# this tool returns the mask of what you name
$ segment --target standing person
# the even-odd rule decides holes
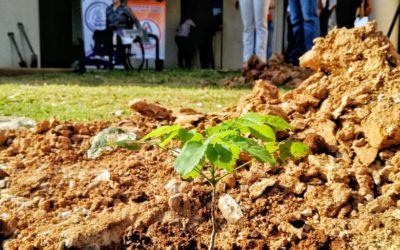
[[[241,13],[243,28],[243,63],[245,64],[254,53],[260,60],[262,62],[266,64],[266,56],[268,36],[268,21],[266,17],[266,12],[267,14],[269,8],[270,0],[235,0],[236,6],[239,4]]]
[[[110,31],[110,34],[113,35],[113,33],[119,29],[132,29],[134,24],[138,30],[141,30],[142,28],[139,21],[129,8],[120,0],[113,0],[111,5],[107,7],[106,12],[106,30]],[[126,54],[125,47],[122,43],[120,37],[117,37],[117,51],[121,61],[124,65],[125,69],[127,69],[126,60]],[[113,51],[110,51],[109,56],[110,60],[109,65],[110,69],[113,69]]]
[[[336,11],[337,24],[338,28],[346,27],[347,28],[352,28],[354,27],[354,23],[356,16],[356,12],[361,3],[361,0],[337,0]]]
[[[266,58],[267,60],[271,57],[272,53],[272,45],[274,26],[272,13],[275,7],[275,0],[270,0],[270,4],[269,9],[267,14],[268,26],[267,52],[267,56]]]
[[[337,0],[336,10],[336,14],[337,26],[340,28],[344,27],[349,28],[353,28],[356,17],[357,9],[360,8],[360,13],[359,13],[361,17],[370,15],[370,14],[372,10],[372,5],[370,0]]]
[[[320,27],[319,22],[317,0],[289,0],[290,20],[292,26],[293,34],[293,48],[289,55],[289,62],[295,65],[299,65],[299,57],[304,53],[312,48],[314,38],[318,37],[320,33]]]
[[[194,40],[193,36],[192,27],[196,27],[195,23],[190,19],[186,19],[179,27],[176,34],[175,39],[178,49],[178,63],[179,67],[184,68],[190,69],[192,66],[192,60],[194,52]]]
[[[318,4],[320,11],[319,17],[320,23],[320,34],[321,36],[325,36],[328,32],[328,23],[331,12],[331,9],[329,8],[330,4],[330,0],[318,0]]]
[[[215,34],[213,24],[213,10],[214,0],[192,0],[193,12],[193,20],[196,25],[195,34],[195,39],[197,43],[199,51],[200,63],[202,69],[215,69],[214,55],[213,50],[213,35]]]

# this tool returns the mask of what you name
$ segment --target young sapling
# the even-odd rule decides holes
[[[102,146],[118,146],[133,149],[138,149],[142,143],[154,143],[163,149],[172,151],[176,157],[173,166],[176,172],[184,179],[197,178],[200,174],[210,185],[212,190],[211,197],[211,214],[212,228],[209,245],[209,250],[214,249],[215,238],[217,229],[216,216],[216,187],[219,181],[228,175],[250,164],[254,160],[264,163],[267,162],[274,166],[278,161],[283,162],[290,158],[297,159],[301,158],[308,154],[309,150],[305,144],[295,141],[277,141],[276,132],[290,130],[290,125],[283,119],[277,116],[269,115],[263,115],[256,113],[249,113],[239,118],[226,121],[215,126],[206,128],[202,133],[192,130],[188,131],[177,125],[167,126],[160,127],[152,131],[139,140],[131,140],[132,136],[127,136],[119,140],[108,142]],[[237,163],[242,152],[246,154],[252,159],[238,166]],[[176,149],[167,147],[173,139],[181,141],[181,147]],[[216,171],[223,168],[226,172]],[[95,147],[92,151],[96,151]]]

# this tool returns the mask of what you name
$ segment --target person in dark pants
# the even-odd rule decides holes
[[[328,31],[328,26],[329,18],[331,14],[332,10],[330,8],[330,0],[327,0],[323,2],[320,2],[322,6],[321,7],[321,11],[319,16],[320,24],[320,35],[323,36],[327,35]]]
[[[178,49],[178,66],[182,68],[186,68],[188,69],[192,68],[192,61],[194,53],[195,48],[194,43],[193,32],[191,32],[192,28],[192,27],[196,27],[195,23],[190,19],[187,19],[180,25],[177,31],[177,35],[175,37],[175,41],[177,45]]]
[[[314,38],[318,37],[320,33],[320,29],[319,20],[317,13],[317,0],[289,0],[290,20],[292,25],[293,31],[293,49],[289,55],[289,62],[295,65],[299,65],[299,57],[304,53],[311,49],[313,45]]]
[[[346,27],[347,28],[352,28],[354,27],[354,23],[356,16],[356,12],[361,3],[361,0],[337,0],[336,11],[337,24],[338,28]]]
[[[215,33],[213,25],[213,0],[193,0],[193,20],[196,25],[195,37],[198,47],[199,51],[200,63],[202,69],[206,69],[208,68],[215,69],[214,55],[213,50],[213,36]]]
[[[336,11],[337,22],[337,26],[340,28],[344,27],[349,28],[353,28],[356,17],[357,9],[360,8],[359,16],[363,17],[365,16],[369,16],[371,13],[372,9],[372,5],[371,0],[337,0]]]
[[[110,35],[111,34],[119,29],[132,29],[134,24],[138,30],[141,30],[142,28],[139,21],[129,8],[120,0],[113,0],[111,5],[107,7],[106,12],[106,29],[110,31]],[[128,68],[126,60],[126,47],[122,45],[120,37],[118,35],[117,40],[117,52],[120,57],[120,60],[123,64],[126,70]],[[111,50],[109,54],[110,59],[109,68],[112,69],[114,65],[113,60],[113,51]]]

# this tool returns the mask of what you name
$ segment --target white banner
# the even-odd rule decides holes
[[[166,10],[166,5],[165,1],[161,2],[149,1],[132,0],[128,0],[128,6],[139,20],[143,29],[147,30],[147,32],[152,34],[156,36],[159,40],[159,59],[165,60],[165,40],[166,34],[165,30]],[[156,59],[156,43],[154,39],[150,39],[149,41],[144,43],[145,55],[146,59]],[[140,50],[136,47],[134,47],[137,54],[140,54]]]
[[[165,2],[146,2],[133,0],[129,0],[128,5],[138,19],[140,20],[142,27],[159,38],[160,59],[165,59]],[[85,55],[88,56],[92,53],[92,48],[94,47],[93,34],[94,30],[104,30],[106,23],[106,8],[112,4],[112,0],[81,0],[82,8],[83,36]],[[149,42],[144,44],[145,52],[145,59],[155,59],[155,42],[152,38]],[[135,45],[136,54],[140,56],[140,51]]]
[[[83,35],[85,55],[87,56],[92,53],[92,49],[94,45],[93,36],[93,32],[96,30],[104,30],[106,25],[106,8],[112,4],[112,0],[82,0],[82,11],[83,31]]]

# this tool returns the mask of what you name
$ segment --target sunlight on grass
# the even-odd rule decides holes
[[[132,113],[128,106],[128,102],[135,98],[144,98],[150,101],[157,102],[170,109],[175,110],[182,108],[190,108],[203,112],[217,112],[228,106],[236,105],[242,97],[251,93],[251,88],[228,89],[219,86],[220,81],[234,77],[239,76],[241,72],[235,71],[191,70],[192,71],[172,69],[161,72],[156,72],[149,70],[138,72],[110,71],[100,71],[92,72],[81,75],[69,73],[61,74],[32,75],[9,77],[0,77],[0,116],[22,116],[31,118],[37,121],[54,117],[63,120],[88,121],[113,118],[116,111],[121,110],[125,116]],[[288,90],[280,88],[280,94]]]
[[[215,71],[195,71],[191,72],[175,71],[169,71],[165,73],[144,72],[136,74],[121,72],[111,72],[91,73],[83,75],[63,74],[40,76],[31,76],[0,78],[0,116],[23,116],[39,120],[55,117],[64,120],[88,121],[102,119],[111,119],[116,111],[121,110],[126,116],[132,113],[127,104],[131,100],[135,98],[145,98],[150,101],[155,101],[166,107],[174,110],[185,107],[194,109],[203,112],[216,112],[227,106],[236,105],[241,97],[250,93],[252,89],[226,89],[213,86],[211,87],[201,88],[201,84],[205,81],[212,85],[214,81],[218,81],[224,78],[225,74],[215,73]]]

